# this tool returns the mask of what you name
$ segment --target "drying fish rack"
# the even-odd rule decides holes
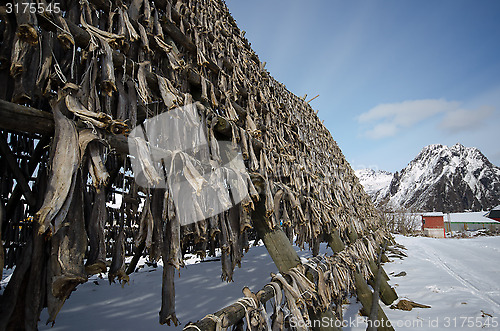
[[[296,307],[288,300],[288,309],[305,318],[318,319],[324,316],[340,319],[342,298],[358,290],[360,299],[372,292],[363,286],[377,273],[376,257],[382,244],[391,239],[381,219],[331,135],[305,100],[294,95],[270,75],[231,16],[223,0],[64,0],[39,2],[35,13],[0,5],[0,214],[1,230],[0,269],[16,267],[0,299],[0,330],[17,328],[36,329],[41,310],[48,306],[49,322],[53,322],[69,294],[91,274],[107,272],[111,281],[126,282],[140,256],[148,255],[150,260],[163,260],[164,266],[160,323],[178,323],[175,313],[174,269],[183,267],[182,254],[194,253],[203,257],[221,251],[222,280],[231,281],[235,266],[239,265],[250,240],[263,239],[281,274],[261,294],[246,293],[258,309],[257,299],[270,298],[271,287],[276,291],[295,279],[315,293],[303,306]],[[199,132],[209,143],[209,158],[224,170],[218,145],[224,140],[240,150],[247,169],[235,175],[248,189],[248,197],[228,210],[195,223],[182,226],[168,190],[143,188],[136,185],[130,161],[127,136],[131,130],[150,118],[180,106],[189,106],[204,129]],[[324,270],[302,267],[291,245],[293,239],[303,249],[306,243],[317,256],[320,242],[329,242],[336,253],[325,262],[331,267]],[[238,324],[246,310],[239,305],[232,314],[223,313],[226,319],[208,318],[191,327],[202,329]],[[155,147],[139,139],[133,147],[141,151],[139,161],[150,181],[155,181],[152,156]],[[185,167],[193,155],[181,153]],[[111,206],[118,196],[124,198],[120,206]],[[382,300],[392,290],[382,286]],[[133,256],[132,262],[126,266],[124,256]],[[174,175],[188,176],[181,168]],[[326,285],[317,281],[327,276]],[[207,167],[199,167],[203,175]]]

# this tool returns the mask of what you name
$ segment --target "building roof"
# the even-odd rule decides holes
[[[425,217],[430,217],[443,216],[445,215],[441,212],[430,212],[426,213],[423,213],[422,216]]]
[[[445,215],[444,220],[445,222],[456,223],[493,223],[498,224],[499,222],[485,216],[487,214],[483,211],[481,212],[476,212],[454,213],[450,213]]]

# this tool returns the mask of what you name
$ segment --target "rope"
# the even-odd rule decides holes
[[[193,324],[189,324],[185,326],[183,330],[185,330],[189,328],[193,328],[197,330],[198,331],[202,331],[196,324],[192,323]]]
[[[222,318],[213,314],[209,314],[204,317],[210,319],[216,323],[216,330],[221,330],[222,328]]]

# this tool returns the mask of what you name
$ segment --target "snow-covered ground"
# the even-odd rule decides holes
[[[249,252],[244,256],[241,269],[236,268],[233,278],[235,282],[229,283],[221,281],[221,260],[196,263],[198,261],[186,261],[188,265],[180,271],[180,277],[175,279],[176,301],[176,314],[182,325],[177,327],[158,324],[161,301],[162,268],[145,267],[139,271],[130,275],[130,283],[122,288],[120,284],[109,285],[108,280],[94,277],[84,284],[80,285],[67,301],[58,315],[54,327],[45,326],[48,315],[45,309],[42,313],[39,330],[120,330],[181,330],[184,325],[191,321],[195,322],[205,316],[233,303],[238,299],[243,297],[242,290],[244,286],[248,286],[252,291],[256,292],[263,288],[270,280],[270,272],[278,272],[264,246],[251,247]],[[298,253],[302,257],[311,256],[309,251],[302,251]],[[322,246],[322,252],[326,253],[326,247]]]
[[[396,241],[406,247],[408,257],[403,260],[396,259],[391,263],[385,264],[385,269],[388,274],[404,271],[408,274],[402,277],[391,277],[390,284],[396,286],[396,290],[400,298],[404,298],[421,304],[430,305],[430,309],[415,308],[411,311],[394,310],[384,306],[385,313],[398,330],[409,329],[428,330],[458,329],[477,330],[500,330],[500,237],[479,237],[467,239],[439,239],[420,237],[407,237],[396,235]]]
[[[422,304],[431,305],[431,309],[415,308],[411,311],[394,310],[384,306],[384,311],[397,330],[453,330],[457,329],[478,330],[500,330],[500,237],[482,237],[466,239],[436,239],[421,237],[404,237],[397,234],[396,241],[407,247],[407,258],[401,260],[396,258],[393,262],[384,264],[386,272],[396,274],[405,271],[407,276],[391,277],[390,284],[396,287],[399,297]],[[138,272],[131,275],[131,283],[122,287],[118,284],[109,285],[107,279],[93,278],[78,288],[64,305],[52,330],[161,330],[168,329],[182,330],[182,325],[177,328],[159,325],[158,317],[161,301],[161,266],[155,268],[146,266]],[[253,291],[259,291],[270,279],[269,273],[277,270],[263,246],[253,247],[244,257],[241,269],[236,269],[233,283],[220,282],[220,261],[198,262],[192,259],[176,280],[176,290],[177,316],[183,325],[190,321],[195,321],[232,303],[242,296],[241,289],[246,285]],[[347,324],[342,330],[366,330],[366,325],[358,313],[360,306],[352,297],[352,303],[344,306],[344,319]],[[47,331],[51,327],[44,325],[48,315],[44,310],[39,328]],[[6,270],[2,283],[3,287],[10,271]],[[300,255],[305,258],[311,254],[303,250]],[[322,245],[321,253],[330,252]]]

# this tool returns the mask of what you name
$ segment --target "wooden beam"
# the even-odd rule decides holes
[[[52,135],[54,131],[54,122],[52,113],[47,112],[13,103],[0,99],[0,128],[10,130],[21,132],[34,133],[45,135]]]
[[[243,318],[245,317],[245,310],[240,303],[234,303],[212,314],[216,316],[216,318],[222,318],[222,328],[226,328],[231,326],[235,324]],[[191,323],[186,325],[183,330],[193,330],[212,331],[216,330],[217,324],[213,318],[205,317],[199,321],[195,323]],[[258,300],[263,304],[264,304],[274,296],[274,290],[269,286],[265,287],[256,294]]]
[[[2,129],[24,133],[35,133],[45,135],[52,136],[54,132],[54,123],[53,114],[48,112],[42,111],[38,109],[27,107],[2,100],[0,100],[0,118],[9,120],[0,122],[0,129]],[[121,154],[128,154],[129,152],[127,136],[121,135],[115,135],[108,133],[105,138],[116,151]]]

